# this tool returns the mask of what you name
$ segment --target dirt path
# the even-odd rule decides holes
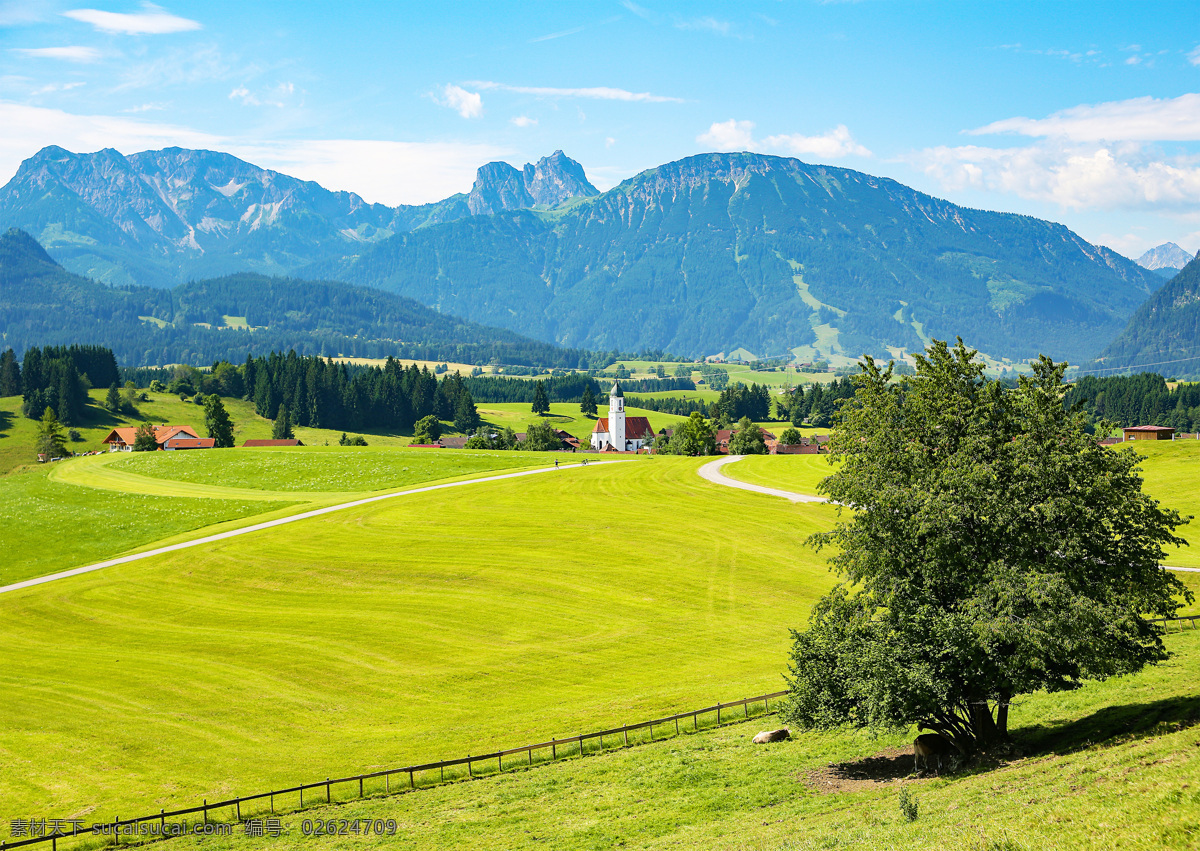
[[[732,455],[709,462],[698,469],[698,473],[701,477],[715,484],[787,499],[795,503],[822,503],[827,502],[826,498],[752,484],[733,479],[724,474],[721,469],[724,465],[738,461],[746,456],[740,455]]]
[[[746,456],[734,455],[717,459],[704,465],[697,471],[700,476],[712,483],[786,499],[796,503],[827,502],[825,498],[756,485],[732,479],[720,471],[724,465],[738,461]],[[1200,568],[1161,565],[1164,569],[1183,572],[1200,572]]]
[[[0,594],[46,583],[171,552],[182,550],[347,509],[395,498],[445,489],[474,485],[520,477],[583,468],[583,464],[574,464],[520,471],[478,478],[419,487],[354,500],[311,510],[172,545],[157,548],[23,581],[0,587]],[[587,466],[621,462],[615,461],[591,461]]]

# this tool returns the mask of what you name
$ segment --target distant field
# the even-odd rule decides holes
[[[1168,554],[1168,563],[1183,566],[1200,567],[1200,441],[1137,441],[1133,449],[1147,458],[1142,465],[1146,491],[1159,500],[1164,506],[1176,509],[1185,516],[1191,515],[1197,518],[1179,530],[1179,536],[1190,542],[1190,546],[1181,547]]]
[[[477,403],[479,414],[487,422],[500,428],[510,427],[516,432],[525,432],[530,424],[543,418],[533,414],[529,403]],[[546,418],[556,427],[582,439],[589,437],[595,427],[596,419],[587,417],[580,412],[578,403],[552,403],[550,416]],[[671,426],[683,418],[667,414],[629,407],[625,410],[628,416],[644,416],[649,418],[652,427],[656,430]],[[608,417],[608,404],[599,404],[597,417]]]
[[[1176,658],[1140,674],[1087,684],[1075,693],[1029,695],[1013,710],[1012,729],[1026,756],[996,767],[918,779],[906,777],[912,766],[911,734],[877,737],[851,732],[801,734],[789,741],[765,747],[750,744],[752,733],[779,723],[766,720],[494,777],[402,795],[316,807],[283,818],[284,837],[277,840],[244,837],[170,840],[166,851],[211,847],[231,851],[281,847],[421,849],[435,848],[572,849],[618,848],[789,851],[825,849],[970,849],[974,851],[1016,851],[1020,849],[1195,849],[1200,813],[1200,755],[1194,725],[1200,711],[1200,632],[1185,632],[1166,639]],[[396,819],[397,836],[343,838],[302,836],[304,820]],[[835,765],[863,773],[862,759],[882,753],[875,781],[865,778],[839,786]],[[897,804],[901,787],[918,800],[918,819],[907,823]]]
[[[7,812],[130,812],[286,783],[315,771],[333,773],[470,751],[486,744],[559,735],[779,687],[789,634],[832,578],[801,541],[830,522],[832,511],[719,488],[694,473],[704,459],[644,457],[388,501],[0,596],[5,639],[0,644],[0,762],[0,796]]]
[[[337,447],[296,449],[238,449],[215,452],[130,453],[114,463],[113,468],[151,477],[224,487],[247,488],[285,493],[295,491],[364,492],[399,488],[424,482],[519,468],[544,466],[553,462],[553,456],[541,453],[495,452],[473,452],[456,450]]]

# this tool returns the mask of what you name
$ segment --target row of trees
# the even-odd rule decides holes
[[[1088,425],[1094,427],[1100,420],[1109,420],[1119,426],[1150,425],[1169,426],[1184,432],[1200,431],[1200,383],[1181,383],[1171,389],[1162,375],[1147,372],[1136,375],[1103,377],[1085,376],[1072,384],[1064,399],[1065,405],[1079,404],[1088,417]]]
[[[107,386],[117,381],[118,373],[116,361],[111,350],[101,346],[62,346],[32,347],[26,350],[19,366],[11,348],[0,357],[0,390],[5,395],[23,395],[23,414],[30,419],[40,419],[48,407],[56,412],[58,421],[66,425],[79,424],[87,401],[87,390],[94,386]]]

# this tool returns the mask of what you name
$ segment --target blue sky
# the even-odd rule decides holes
[[[476,167],[496,158],[520,165],[562,148],[602,189],[658,164],[708,150],[751,150],[844,166],[888,177],[963,205],[1024,213],[1063,222],[1091,240],[1133,256],[1165,240],[1200,250],[1200,13],[1193,2],[762,2],[669,4],[652,2],[541,3],[451,2],[166,2],[0,0],[0,181],[46,143],[84,152],[112,146],[125,153],[171,145],[227,150],[250,161],[388,204],[425,202],[469,189]]]

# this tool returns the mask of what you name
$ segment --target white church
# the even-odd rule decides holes
[[[627,417],[625,411],[625,400],[619,382],[615,382],[610,392],[608,416],[597,420],[590,438],[591,448],[602,451],[636,452],[654,437],[654,432],[647,417]]]

